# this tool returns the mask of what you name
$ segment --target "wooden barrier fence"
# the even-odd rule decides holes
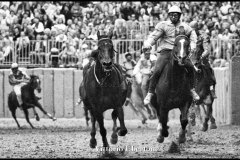
[[[80,83],[82,80],[82,70],[73,69],[65,68],[38,68],[34,69],[28,69],[27,71],[28,75],[33,74],[40,76],[41,82],[42,91],[39,95],[36,91],[36,94],[42,98],[40,102],[46,110],[50,113],[54,115],[58,118],[82,118],[84,114],[82,107],[75,105],[78,99],[79,95],[78,90]],[[229,68],[215,68],[214,71],[217,79],[216,92],[218,98],[215,101],[213,107],[213,115],[216,119],[217,123],[226,124],[230,124],[231,122],[230,92]],[[9,84],[8,80],[8,76],[10,72],[10,69],[4,69],[0,71],[0,84],[2,89],[0,91],[0,118],[10,118],[12,117],[8,107],[7,101],[8,95],[12,90],[12,88]],[[130,108],[127,105],[124,109],[125,115],[125,119],[139,119]],[[170,111],[169,120],[174,119],[179,119],[180,113],[178,109],[173,109],[175,110]],[[17,113],[17,118],[24,118],[24,114],[18,108]],[[111,119],[111,109],[105,115],[105,119]],[[46,118],[38,108],[37,110],[41,118]],[[29,110],[31,119],[33,118],[33,114],[32,110]]]

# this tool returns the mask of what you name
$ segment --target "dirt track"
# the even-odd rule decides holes
[[[171,121],[168,123],[170,127],[170,137],[166,139],[163,144],[159,144],[156,140],[157,136],[156,126],[157,122],[156,120],[148,121],[146,126],[141,125],[141,120],[126,120],[125,122],[128,129],[128,134],[124,137],[119,137],[119,142],[115,145],[110,144],[112,121],[105,120],[105,125],[107,129],[107,137],[112,150],[108,155],[104,154],[96,149],[92,149],[89,147],[90,135],[90,128],[86,127],[84,119],[59,119],[54,122],[49,119],[41,119],[38,123],[35,119],[31,119],[32,124],[36,127],[33,131],[24,119],[19,119],[19,122],[23,129],[19,130],[13,119],[0,119],[0,158],[101,158],[105,157],[124,158],[240,158],[240,126],[218,126],[218,129],[205,132],[199,131],[199,126],[197,126],[192,130],[196,133],[193,136],[194,142],[188,141],[184,144],[180,146],[181,153],[176,153],[172,154],[168,153],[168,149],[173,139],[175,139],[179,131],[179,122]],[[97,147],[102,147],[102,142],[99,131],[97,131],[96,140],[97,138]],[[122,151],[126,146],[128,150]]]

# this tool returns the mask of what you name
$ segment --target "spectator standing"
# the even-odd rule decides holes
[[[43,18],[43,22],[42,22],[45,29],[47,28],[51,29],[53,25],[53,22],[46,13],[45,15],[44,13]]]
[[[61,10],[60,14],[63,14],[65,17],[65,23],[67,26],[67,21],[70,19],[72,19],[72,14],[70,10],[69,9],[68,5],[64,5],[62,10]]]
[[[20,57],[28,57],[29,55],[30,49],[29,45],[30,47],[30,41],[28,37],[27,37],[23,31],[22,30],[20,37],[18,37],[16,41],[17,55]]]
[[[44,26],[42,22],[40,22],[38,17],[35,17],[34,20],[34,24],[32,26],[33,30],[34,28],[34,32],[35,38],[38,34],[43,35],[44,30]]]

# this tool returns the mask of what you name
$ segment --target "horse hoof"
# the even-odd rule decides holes
[[[116,144],[118,141],[118,137],[117,136],[115,137],[113,138],[112,136],[110,140],[111,144]]]
[[[127,133],[127,129],[123,129],[119,131],[118,134],[120,136],[125,136]]]
[[[52,120],[55,121],[58,119],[55,117],[53,117]]]
[[[166,129],[165,132],[163,129],[162,134],[163,137],[168,137],[169,133]]]
[[[90,146],[91,148],[95,148],[97,144],[97,143],[96,139],[91,139],[90,142]]]
[[[111,136],[111,141],[110,139],[111,143],[112,144],[116,144],[118,140],[118,137],[116,133],[113,133]]]
[[[210,128],[211,129],[217,129],[217,125],[215,123],[211,123]]]
[[[36,121],[40,121],[40,119],[37,115],[36,120]]]
[[[159,136],[157,139],[157,142],[162,143],[164,142],[164,137],[163,136]]]
[[[181,130],[179,134],[179,140],[178,138],[179,143],[183,143],[186,142],[186,135],[185,137],[186,131],[182,130]]]
[[[180,153],[180,149],[178,144],[174,142],[172,142],[168,150],[168,153]]]
[[[142,124],[146,124],[147,119],[143,119],[142,122]]]
[[[184,134],[184,137],[179,137],[179,141],[178,139],[179,143],[185,143],[186,142],[186,138]]]
[[[203,126],[201,130],[201,131],[206,132],[208,129],[208,124],[203,124]]]

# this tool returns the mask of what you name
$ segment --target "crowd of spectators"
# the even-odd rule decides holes
[[[94,49],[97,43],[85,41],[87,40],[97,40],[97,30],[102,34],[113,32],[113,39],[143,39],[152,31],[157,23],[168,19],[167,13],[169,8],[175,4],[179,5],[183,13],[181,19],[185,22],[189,23],[193,20],[197,20],[202,28],[211,35],[211,39],[227,40],[225,47],[218,48],[213,46],[213,51],[217,57],[222,57],[227,55],[220,55],[220,50],[224,50],[233,51],[232,43],[229,43],[228,39],[239,39],[240,23],[240,2],[236,1],[203,1],[171,2],[167,1],[163,2],[157,1],[153,2],[147,1],[96,1],[91,2],[87,1],[82,2],[72,1],[11,1],[7,2],[0,2],[0,53],[0,62],[2,57],[6,58],[12,51],[8,44],[13,42],[17,45],[16,49],[19,56],[29,52],[34,51],[32,56],[39,57],[38,61],[45,63],[42,57],[36,56],[39,52],[48,50],[55,46],[55,43],[47,47],[47,43],[41,42],[34,42],[34,44],[29,43],[35,40],[55,40],[61,56],[66,57],[69,52],[71,57],[80,57],[74,54],[80,53],[86,50]],[[74,62],[78,61],[74,58]]]

